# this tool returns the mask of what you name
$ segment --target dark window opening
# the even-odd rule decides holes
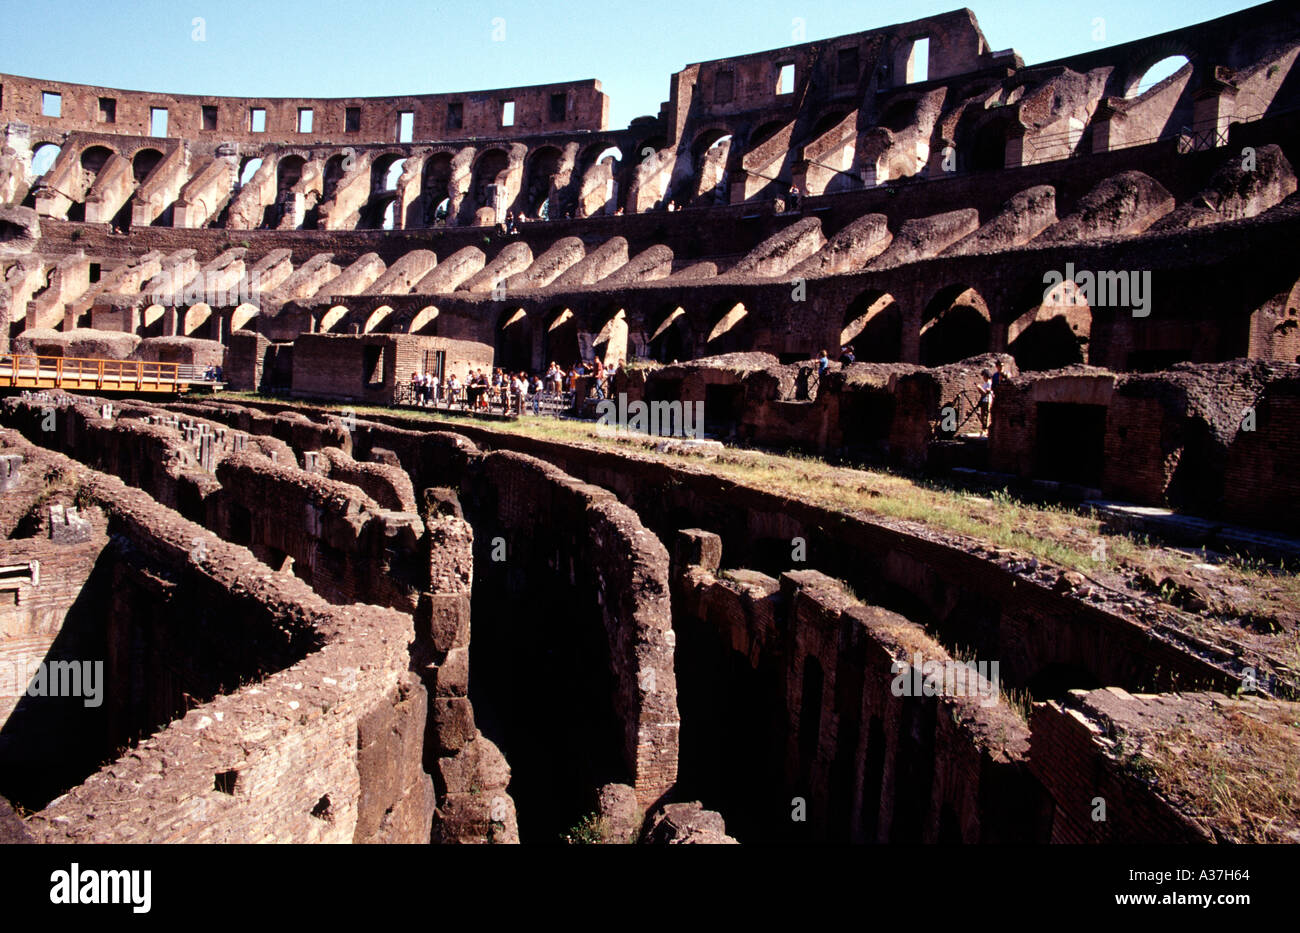
[[[101,264],[97,263],[91,263],[89,266],[89,282],[93,284],[100,281],[101,273]]]
[[[360,131],[361,125],[361,107],[347,107],[345,110],[345,132],[351,133]]]
[[[116,100],[112,98],[99,97],[98,116],[99,122],[112,124],[116,122]]]
[[[210,105],[206,105],[202,107],[202,129],[206,131],[215,131],[218,127],[218,111],[216,106]]]
[[[566,114],[567,95],[563,93],[558,93],[550,95],[550,107],[549,116],[551,122],[564,122]]]
[[[463,128],[463,102],[454,102],[448,104],[446,120],[446,128],[451,129],[459,129]]]

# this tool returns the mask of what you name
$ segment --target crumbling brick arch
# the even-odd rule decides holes
[[[164,157],[162,152],[151,146],[142,146],[131,155],[133,177],[137,184],[141,184],[146,181],[154,169]]]
[[[139,335],[144,338],[163,336],[163,330],[166,313],[165,308],[160,304],[151,304],[142,311]]]
[[[493,186],[502,186],[505,182],[505,176],[509,170],[509,154],[505,148],[495,145],[480,152],[474,160],[471,176],[471,196],[468,200],[471,213],[478,209],[496,207],[489,189]]]
[[[231,316],[230,331],[232,332],[246,328],[252,322],[260,315],[260,309],[251,303],[242,303],[235,308]]]
[[[549,202],[560,178],[563,158],[562,150],[557,146],[547,144],[536,149],[527,157],[525,171],[525,186],[517,201],[517,207],[525,215],[531,217],[539,217],[543,206]]]
[[[494,366],[505,370],[511,374],[531,369],[532,347],[532,323],[525,309],[521,307],[503,309],[498,318],[494,333]]]
[[[1040,303],[1007,325],[1006,348],[1014,357],[1019,370],[1050,370],[1088,361],[1088,346],[1091,334],[1092,310],[1076,283],[1068,279],[1055,286]]]
[[[393,309],[390,305],[384,304],[371,311],[364,322],[363,333],[371,333],[386,324],[385,330],[391,330]]]
[[[647,352],[650,359],[663,363],[671,363],[690,359],[693,337],[689,315],[682,306],[672,303],[661,311],[657,320],[652,320],[653,328],[648,328],[650,335]]]
[[[609,315],[592,342],[593,357],[601,361],[607,366],[614,366],[628,358],[628,342],[629,328],[625,309],[619,308],[605,314]]]
[[[726,200],[727,168],[731,159],[732,127],[725,125],[712,125],[699,129],[687,150],[691,153],[689,178],[675,184],[665,196],[665,200],[676,200],[679,204],[686,202],[703,205]]]
[[[33,179],[42,178],[55,164],[63,149],[59,144],[52,142],[41,142],[33,145],[32,150],[31,169],[30,173]]]
[[[432,305],[427,305],[419,310],[406,328],[409,334],[432,335],[436,334],[436,322],[439,315],[439,309]]]
[[[966,107],[956,126],[955,139],[957,167],[959,171],[968,172],[999,171],[1007,166],[1008,141],[1024,132],[1017,115],[1017,108],[1011,107],[986,109],[972,105]]]
[[[705,342],[705,355],[717,355],[748,350],[751,346],[752,320],[744,303],[728,299],[714,307],[711,319],[712,324]]]
[[[182,335],[187,337],[206,336],[206,331],[213,313],[210,305],[201,301],[185,310],[181,328]],[[204,334],[199,334],[200,327],[204,329]]]
[[[561,306],[552,309],[546,314],[543,335],[543,355],[546,365],[555,362],[566,370],[581,358],[578,337],[578,322],[571,308]]]
[[[342,323],[349,313],[350,309],[343,305],[336,305],[328,309],[328,310],[322,317],[316,332],[323,333],[328,333],[333,331],[336,327]]]
[[[1184,58],[1194,69],[1199,58],[1198,50],[1173,35],[1164,35],[1142,44],[1125,56],[1122,64],[1112,72],[1107,92],[1113,96],[1131,98],[1137,96],[1137,92],[1147,74],[1155,66],[1170,58]],[[1179,73],[1180,69],[1170,77]]]
[[[868,289],[857,296],[846,308],[839,338],[840,346],[853,345],[856,360],[863,362],[896,362],[902,359],[902,308],[891,293],[877,289]]]
[[[977,290],[964,284],[956,284],[941,288],[927,305],[922,317],[920,336],[920,355],[922,365],[936,366],[954,362],[988,352],[991,344],[991,315],[987,304]]]
[[[423,202],[423,219],[425,227],[437,225],[440,221],[445,223],[451,212],[452,180],[454,172],[453,161],[455,154],[454,150],[446,149],[437,149],[430,153],[424,164],[421,191]]]

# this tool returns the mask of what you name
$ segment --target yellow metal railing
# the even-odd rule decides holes
[[[71,358],[13,354],[0,355],[0,388],[61,388],[66,390],[158,392],[181,393],[189,388],[189,379],[181,379],[180,364],[172,363],[103,359]]]

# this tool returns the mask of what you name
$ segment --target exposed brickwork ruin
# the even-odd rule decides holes
[[[1251,777],[1285,785],[1300,760],[1300,671],[1286,642],[1300,627],[1295,610],[1220,612],[1213,554],[1294,558],[1300,507],[1300,192],[1300,11],[1279,0],[1180,30],[1037,65],[992,48],[969,10],[755,54],[692,64],[672,75],[660,112],[617,129],[598,80],[393,98],[261,99],[146,93],[0,74],[0,378],[84,360],[175,364],[235,398],[12,391],[0,401],[0,677],[21,670],[22,686],[0,696],[0,842],[163,842],[552,843],[588,832],[607,842],[1298,842],[1300,809],[1234,822],[1201,793],[1202,777],[1255,755]],[[709,460],[740,447],[874,469],[978,496],[1017,493],[1201,555],[1196,572],[1123,581],[1019,554],[965,522],[958,531],[721,475]],[[618,405],[700,406],[702,434],[674,461],[631,443],[577,443],[468,418],[431,421],[408,407],[411,376],[565,368],[596,360]],[[95,679],[101,703],[22,689],[36,669]],[[597,379],[584,372],[566,415],[592,420]],[[1148,88],[1142,77],[1169,54],[1188,63]],[[967,693],[943,687],[951,671],[972,672]]]

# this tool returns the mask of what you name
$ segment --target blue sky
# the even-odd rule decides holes
[[[855,32],[958,8],[961,1],[872,3],[831,0],[635,0],[442,3],[429,0],[259,0],[20,0],[0,0],[0,20],[7,34],[0,72],[130,89],[237,96],[360,96],[467,91],[597,77],[611,98],[611,126],[619,128],[638,115],[655,114],[668,93],[668,76],[689,63],[793,45],[799,19],[807,41]],[[1224,0],[1061,0],[968,0],[994,50],[1014,47],[1030,64],[1185,26],[1254,5]],[[195,18],[203,19],[204,41],[195,41]],[[1094,39],[1097,19],[1103,20],[1104,42]]]

